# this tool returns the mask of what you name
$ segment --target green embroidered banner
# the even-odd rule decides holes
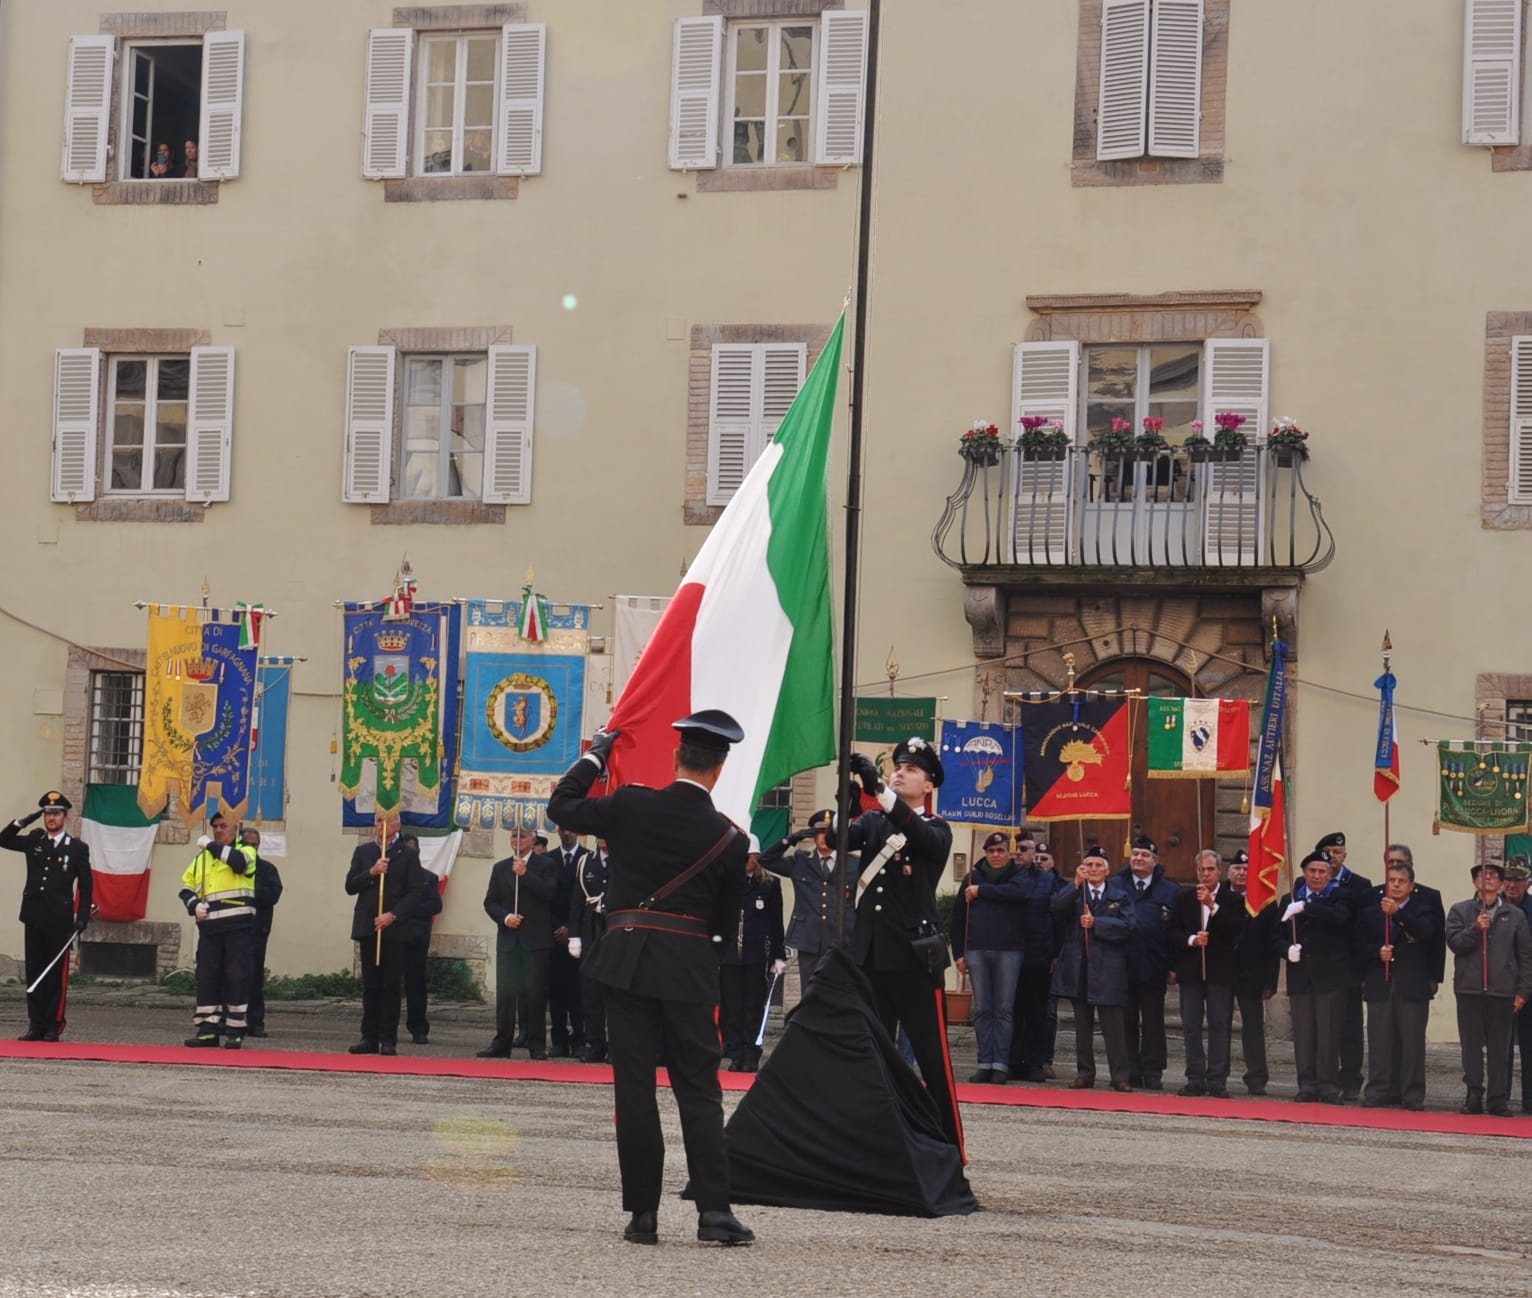
[[[1475,744],[1471,742],[1443,740],[1438,743],[1439,783],[1439,827],[1469,833],[1505,833],[1525,829],[1529,822],[1527,796],[1528,773],[1532,763],[1532,744],[1500,743]]]

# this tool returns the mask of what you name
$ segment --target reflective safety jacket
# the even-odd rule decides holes
[[[199,853],[183,874],[183,887],[179,895],[189,914],[194,913],[198,902],[206,902],[209,908],[208,918],[197,922],[223,929],[253,925],[257,852],[253,847],[240,844],[221,845],[213,843]]]

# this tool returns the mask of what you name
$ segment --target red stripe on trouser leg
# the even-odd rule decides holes
[[[955,1079],[953,1074],[947,1033],[948,1025],[945,1010],[945,993],[943,988],[936,988],[935,993],[937,1020],[939,1026],[943,1063],[947,1084],[948,1095],[952,1108],[954,1122],[958,1137],[958,1146],[963,1165],[968,1165],[962,1120],[956,1093]]]
[[[69,981],[69,970],[72,957],[72,952],[61,958],[61,980],[56,1021],[57,1030],[61,1033],[66,1019],[65,1013]]]

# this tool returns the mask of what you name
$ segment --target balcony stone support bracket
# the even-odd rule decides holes
[[[1004,656],[1006,646],[1005,599],[1003,591],[996,585],[968,585],[964,595],[964,615],[971,628],[975,657],[981,661]]]

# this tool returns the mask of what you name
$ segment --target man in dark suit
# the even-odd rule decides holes
[[[1402,860],[1390,860],[1385,885],[1370,890],[1357,913],[1355,935],[1357,953],[1364,975],[1363,993],[1368,1006],[1367,1015],[1369,1076],[1362,1100],[1369,1105],[1400,1103],[1408,1110],[1423,1110],[1426,1084],[1426,1034],[1431,992],[1433,954],[1443,935],[1443,922],[1432,907],[1415,896],[1414,865]]]
[[[430,946],[434,917],[442,912],[441,880],[434,870],[423,866],[422,872],[430,886],[423,890],[421,908],[404,924],[403,933],[405,940],[403,979],[406,1025],[414,1044],[429,1044],[428,994]],[[419,838],[411,833],[403,833],[400,839],[419,855]]]
[[[604,839],[612,849],[605,898],[608,925],[592,958],[590,975],[603,984],[614,1085],[618,1154],[625,1210],[631,1214],[623,1239],[636,1244],[655,1244],[665,1148],[656,1101],[656,1062],[663,1053],[680,1120],[698,1218],[699,1241],[749,1245],[755,1236],[730,1212],[716,1021],[720,971],[710,934],[733,931],[744,890],[748,839],[711,802],[729,747],[744,735],[730,715],[710,708],[676,722],[675,781],[662,790],[627,784],[608,797],[587,799],[590,787],[602,773],[618,732],[597,732],[591,747],[562,778],[549,800],[549,814],[557,824]]]
[[[57,1041],[64,1030],[68,956],[54,959],[71,939],[85,930],[91,914],[93,882],[88,846],[65,832],[65,821],[72,804],[61,792],[51,791],[39,799],[39,810],[0,828],[0,847],[26,855],[26,875],[19,917],[23,925],[26,976],[29,987],[54,960],[48,973],[27,996],[29,1026],[19,1039],[29,1041]],[[41,816],[44,827],[24,835],[21,831]]]
[[[916,736],[895,746],[889,783],[885,785],[869,756],[853,753],[849,766],[867,795],[877,800],[880,810],[864,813],[849,828],[849,847],[861,853],[862,872],[857,882],[856,926],[849,943],[852,957],[872,983],[877,1012],[892,1038],[902,1026],[910,1042],[925,1086],[936,1104],[947,1139],[962,1151],[963,1141],[946,1029],[944,980],[946,946],[935,904],[935,889],[945,872],[953,835],[945,820],[925,814],[925,798],[944,781],[944,773],[935,747]],[[919,938],[936,938],[940,943],[940,960],[927,964],[912,943]]]
[[[549,964],[553,938],[552,906],[557,884],[557,861],[550,853],[528,852],[530,837],[523,828],[512,833],[512,855],[492,865],[483,905],[486,913],[496,923],[496,1033],[488,1047],[477,1053],[480,1058],[509,1057],[513,1046],[518,1002],[524,1003],[526,1044],[531,1060],[546,1060],[546,1028]]]
[[[266,1038],[266,1008],[264,986],[266,954],[273,922],[273,912],[283,890],[280,873],[272,862],[259,855],[261,838],[259,829],[247,827],[240,829],[240,841],[257,852],[254,888],[254,914],[251,945],[251,971],[246,1036]]]
[[[796,952],[801,989],[806,987],[814,967],[825,952],[835,945],[834,919],[835,891],[840,876],[834,853],[833,813],[827,808],[811,814],[807,829],[799,830],[763,851],[760,858],[761,868],[793,882],[794,906],[786,933],[786,946]],[[854,926],[854,883],[860,868],[857,854],[847,853],[845,926],[848,937]],[[805,839],[813,840],[810,847],[789,853],[789,849]]]
[[[548,994],[551,1045],[550,1052],[554,1058],[581,1054],[587,1041],[582,1004],[580,965],[568,948],[573,930],[569,922],[570,907],[580,863],[589,852],[578,842],[578,835],[563,827],[558,831],[558,844],[550,854],[556,865],[556,885],[552,904],[553,942],[550,951]]]
[[[1171,968],[1168,928],[1170,913],[1180,890],[1166,875],[1158,860],[1156,843],[1145,834],[1135,837],[1128,865],[1111,880],[1127,899],[1131,921],[1128,952],[1129,993],[1125,1017],[1125,1029],[1130,1062],[1130,1083],[1151,1090],[1162,1090],[1162,1077],[1168,1057],[1164,1009]]]
[[[1173,906],[1167,932],[1176,976],[1186,1055],[1186,1082],[1179,1095],[1228,1098],[1227,1082],[1230,1069],[1234,989],[1238,971],[1236,948],[1247,918],[1243,901],[1222,878],[1222,864],[1216,852],[1206,848],[1195,857],[1196,886],[1181,891]],[[1206,1026],[1206,1046],[1204,1050],[1204,1022]]]
[[[1074,1003],[1077,1070],[1071,1089],[1090,1089],[1095,1083],[1094,1027],[1099,1016],[1113,1090],[1126,1093],[1132,1090],[1125,1020],[1129,994],[1127,945],[1130,937],[1132,901],[1108,878],[1109,864],[1103,851],[1095,845],[1087,849],[1076,871],[1074,886],[1054,893],[1051,906],[1063,938],[1055,968],[1053,990]]]
[[[1353,893],[1336,880],[1327,854],[1316,850],[1302,860],[1303,878],[1292,893],[1280,897],[1273,942],[1287,960],[1287,987],[1292,1016],[1299,1102],[1344,1103],[1339,1083],[1340,1037],[1344,1025],[1346,996],[1356,980],[1356,962],[1351,938],[1355,914]]]
[[[1252,1095],[1266,1095],[1269,1080],[1265,1035],[1265,1003],[1275,995],[1278,986],[1280,961],[1273,949],[1273,935],[1278,915],[1275,896],[1255,915],[1250,915],[1247,901],[1248,853],[1239,849],[1228,862],[1228,882],[1247,918],[1236,945],[1237,973],[1234,996],[1240,1015],[1243,1079],[1247,1092]]]
[[[1363,1083],[1365,1033],[1361,967],[1357,966],[1352,984],[1347,989],[1344,1021],[1341,1029],[1338,1079],[1344,1101],[1358,1099]],[[1318,840],[1315,850],[1327,856],[1338,886],[1348,897],[1353,910],[1360,909],[1373,889],[1370,879],[1350,870],[1346,864],[1348,851],[1344,833],[1336,831]]]
[[[395,832],[386,853],[376,840],[360,845],[354,852],[344,887],[355,899],[351,937],[358,942],[363,982],[363,1009],[360,1040],[349,1048],[349,1053],[395,1055],[400,1014],[404,957],[409,921],[424,905],[424,889],[431,887],[417,853]]]
[[[581,1062],[601,1063],[608,1057],[604,988],[591,974],[593,954],[606,926],[604,898],[609,872],[607,843],[598,838],[596,850],[580,858],[574,887],[571,891],[568,925],[570,933],[568,952],[579,964],[581,983],[581,1001],[586,1043],[579,1056]]]

